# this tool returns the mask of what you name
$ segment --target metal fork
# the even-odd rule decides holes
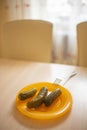
[[[65,85],[69,80],[77,74],[77,72],[73,71],[64,82],[63,79],[57,78],[55,79],[54,83],[57,84]],[[62,84],[62,82],[63,82],[63,83]]]

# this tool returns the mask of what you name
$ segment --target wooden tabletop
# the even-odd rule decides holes
[[[24,61],[10,60],[4,59],[0,59],[0,130],[47,130],[87,130],[87,68],[71,66],[58,64],[46,63],[32,62]],[[76,71],[77,73],[77,75],[75,76],[67,82],[64,86],[64,87],[68,89],[72,95],[73,101],[73,103],[71,111],[67,114],[57,119],[51,120],[39,120],[31,119],[22,115],[16,108],[15,105],[15,98],[18,91],[27,85],[33,83],[45,81],[49,82],[53,82],[56,78],[60,78],[64,80],[66,80],[66,79],[72,71]]]

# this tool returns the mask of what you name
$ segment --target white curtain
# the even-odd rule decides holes
[[[83,21],[87,21],[87,0],[0,0],[0,17],[1,15],[0,22],[0,29],[4,23],[8,21],[19,19],[40,19],[47,20],[52,22],[54,26],[53,27],[53,50],[54,48],[53,54],[54,62],[70,64],[75,64],[76,62],[77,50],[76,31],[76,26],[79,22]],[[0,33],[1,35],[1,31]]]

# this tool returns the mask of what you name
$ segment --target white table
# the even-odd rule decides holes
[[[71,66],[58,64],[46,63],[32,62],[24,61],[10,60],[4,59],[0,59],[0,130],[47,130],[87,130],[87,68]],[[37,120],[31,119],[22,115],[16,108],[15,105],[15,98],[18,91],[25,86],[32,83],[44,81],[52,82],[54,81],[56,77],[65,79],[73,70],[77,71],[78,74],[67,82],[64,87],[68,89],[71,93],[73,98],[73,102],[72,109],[69,113],[60,118],[53,120],[45,120],[47,121],[41,120]]]

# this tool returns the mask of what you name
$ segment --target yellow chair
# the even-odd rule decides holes
[[[51,61],[52,45],[52,30],[53,24],[49,22],[41,20],[19,20],[15,21],[11,21],[5,24],[4,23],[3,32],[3,39],[2,52],[2,56],[6,58],[11,58],[25,60],[37,61],[44,62],[49,62]]]
[[[77,27],[77,37],[78,51],[78,56],[77,61],[78,59],[77,64],[77,65],[87,67],[87,22],[82,22],[78,24]]]

